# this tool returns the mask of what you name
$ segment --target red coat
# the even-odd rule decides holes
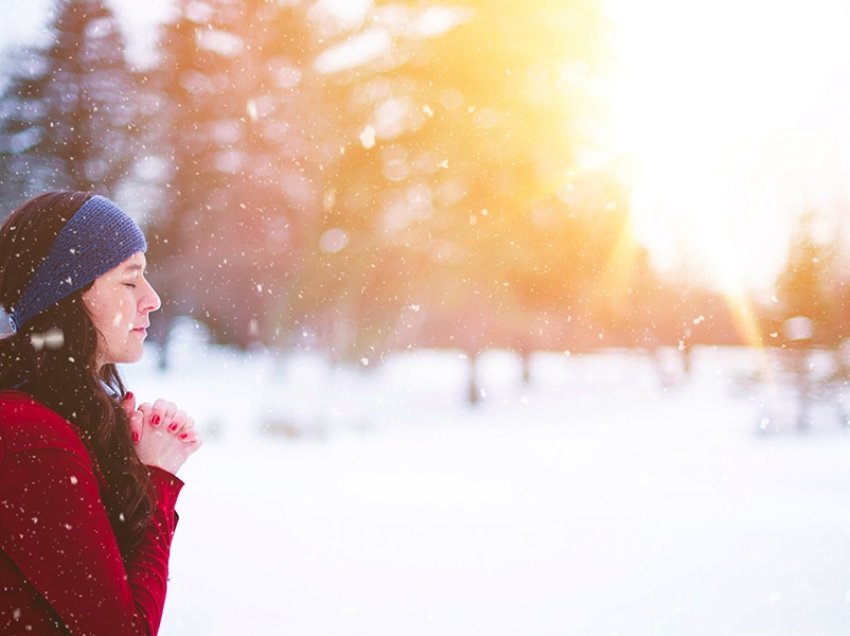
[[[106,514],[91,457],[70,423],[26,394],[16,391],[1,391],[0,396],[0,634],[33,636],[62,634],[108,636],[158,633],[165,598],[170,547],[177,519],[174,506],[183,482],[160,468],[150,468],[155,504],[151,522],[133,557],[125,565]]]

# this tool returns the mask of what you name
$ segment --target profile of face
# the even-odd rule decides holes
[[[82,296],[85,307],[98,333],[97,359],[99,366],[112,363],[125,363],[138,361],[143,353],[143,346],[149,324],[149,314],[161,306],[160,298],[145,277],[146,258],[142,252],[137,252],[119,265],[96,279],[91,286]]]

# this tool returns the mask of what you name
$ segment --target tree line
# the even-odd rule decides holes
[[[741,341],[733,312],[721,296],[686,283],[660,279],[630,232],[628,199],[614,164],[592,161],[605,109],[597,87],[608,60],[606,17],[600,0],[540,0],[533,9],[505,0],[394,0],[373,2],[362,16],[345,20],[317,1],[177,0],[172,17],[158,30],[155,61],[141,69],[129,64],[121,25],[104,0],[56,0],[50,14],[48,44],[10,52],[0,107],[0,191],[6,212],[26,197],[48,189],[88,190],[110,195],[143,221],[150,241],[151,278],[165,301],[153,328],[162,340],[175,316],[189,314],[206,323],[221,343],[318,347],[341,359],[379,356],[388,349],[421,346],[456,347],[472,353],[496,346],[530,350]],[[804,246],[795,246],[783,283],[784,311],[818,312],[825,339],[842,337],[839,314],[846,301],[844,286],[826,282]],[[778,313],[766,306],[757,316],[769,330]]]

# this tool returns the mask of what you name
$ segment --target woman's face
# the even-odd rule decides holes
[[[83,293],[82,297],[89,315],[99,333],[97,354],[98,364],[135,362],[141,358],[149,320],[149,314],[161,306],[160,298],[145,277],[146,258],[142,252],[138,252],[113,269],[97,278],[89,289]]]

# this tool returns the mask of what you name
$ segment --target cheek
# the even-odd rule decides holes
[[[132,320],[133,314],[133,303],[124,299],[120,299],[113,307],[111,319],[111,323],[113,327],[124,327]]]

